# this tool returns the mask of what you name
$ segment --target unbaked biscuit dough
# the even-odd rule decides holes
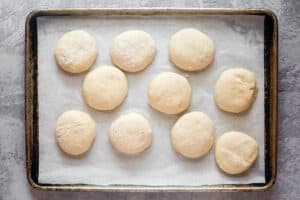
[[[231,131],[223,134],[217,141],[215,151],[215,158],[218,165],[220,169],[229,174],[233,175],[242,173],[249,169],[254,163],[258,156],[258,145],[256,141],[251,137],[244,133],[235,131]]]
[[[117,66],[123,70],[129,72],[137,72],[142,70],[149,66],[153,60],[155,56],[156,50],[155,46],[155,42],[149,34],[143,31],[139,30],[129,30],[131,31],[126,31],[117,36],[114,40],[110,51],[112,62]]]
[[[135,113],[130,113],[121,116],[113,122],[109,130],[109,138],[112,145],[115,149],[122,153],[129,154],[135,154],[140,153],[147,149],[151,145],[152,141],[152,130],[150,125],[148,121],[142,115]]]
[[[171,131],[171,140],[173,148],[179,153],[185,157],[190,158],[199,158],[203,156],[208,153],[212,146],[214,142],[214,125],[210,118],[205,114],[201,112],[191,112],[186,114],[185,114],[178,119],[174,125]]]
[[[70,73],[80,73],[85,71],[89,69],[94,63],[97,57],[98,49],[97,51],[96,41],[91,35],[84,31],[80,30],[75,30],[66,33],[60,38],[56,46],[54,51],[57,64],[63,70]]]
[[[182,112],[188,108],[190,104],[192,95],[192,90],[190,85],[186,78],[176,73],[170,72],[163,72],[158,75],[153,79],[148,88],[148,102],[151,107],[163,113],[168,114],[177,114]]]
[[[216,83],[214,93],[215,102],[219,108],[225,111],[234,113],[238,113],[242,112],[246,110],[251,106],[254,101],[256,97],[257,91],[258,90],[256,80],[253,72],[243,68],[233,68],[227,70],[222,73]]]
[[[57,121],[56,126],[56,140],[61,150],[70,155],[74,155],[74,156],[83,154],[89,150],[96,136],[96,126],[94,120],[86,113],[81,111],[75,110],[71,110],[65,112],[60,115]]]
[[[208,67],[212,62],[214,58],[214,44],[212,40],[205,34],[195,29],[190,28],[186,29],[183,29],[175,33],[171,38],[169,45],[169,57],[172,62],[180,69],[187,71],[199,71],[204,69]]]
[[[124,73],[115,67],[107,66],[100,66],[87,74],[85,78],[83,83],[82,92],[85,102],[91,107],[97,110],[105,111],[114,109],[120,105],[124,100],[127,95],[128,91],[128,86],[127,79]]]

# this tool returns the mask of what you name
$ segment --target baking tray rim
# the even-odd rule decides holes
[[[26,19],[25,28],[25,125],[26,151],[26,169],[28,182],[34,188],[44,190],[78,191],[135,192],[157,192],[161,191],[170,192],[228,192],[251,191],[264,191],[271,188],[275,184],[277,169],[277,100],[277,87],[278,44],[278,21],[276,16],[273,11],[266,9],[238,8],[239,9],[227,8],[71,8],[69,9],[44,9],[34,10],[29,13]],[[35,176],[37,168],[38,158],[35,151],[38,147],[38,125],[36,121],[38,121],[37,82],[37,33],[36,18],[43,16],[70,16],[75,15],[80,16],[97,15],[101,16],[106,15],[196,15],[265,15],[265,39],[264,43],[265,47],[265,76],[269,76],[265,84],[265,114],[266,112],[265,122],[266,126],[265,131],[265,157],[266,183],[238,184],[225,184],[211,185],[189,186],[168,186],[130,185],[111,185],[107,186],[78,184],[40,184]]]

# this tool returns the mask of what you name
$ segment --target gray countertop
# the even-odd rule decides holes
[[[55,0],[43,1],[31,0],[23,1],[1,0],[0,5],[0,58],[1,62],[0,73],[0,187],[0,200],[5,199],[69,199],[138,199],[142,200],[149,199],[263,199],[299,199],[300,193],[300,89],[300,11],[300,1],[296,0],[285,1],[281,0],[254,0],[243,3],[242,1],[204,0],[193,1],[183,0],[166,1],[144,0],[139,1],[127,0],[106,0],[101,2],[96,0],[77,1],[69,0],[65,1]],[[210,7],[222,7],[239,8],[243,7],[256,8],[267,8],[273,10],[278,17],[279,23],[279,124],[278,131],[278,173],[276,183],[273,188],[265,192],[239,193],[129,193],[65,192],[47,192],[36,190],[30,187],[26,180],[25,153],[24,114],[24,30],[25,18],[31,10],[42,8],[60,8],[75,7],[191,7],[199,8]]]

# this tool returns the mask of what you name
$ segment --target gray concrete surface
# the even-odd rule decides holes
[[[146,0],[135,1],[131,0],[109,0],[101,1],[93,0],[79,1],[69,0],[65,1],[53,0],[44,1],[30,0],[24,1],[0,0],[0,7],[0,131],[0,200],[27,199],[132,199],[140,200],[153,199],[174,199],[178,200],[185,199],[300,199],[300,193],[300,87],[300,11],[300,1],[296,0],[258,0],[244,1],[234,0],[225,2],[224,0],[185,0],[164,1]],[[33,9],[43,8],[76,7],[165,7],[234,7],[238,8],[243,7],[268,8],[273,10],[277,14],[279,21],[279,107],[278,174],[276,183],[271,190],[261,193],[147,193],[117,193],[51,192],[45,192],[32,189],[27,182],[25,172],[25,148],[24,125],[24,43],[24,27],[26,15]]]

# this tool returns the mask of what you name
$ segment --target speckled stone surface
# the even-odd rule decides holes
[[[2,0],[0,5],[0,129],[0,200],[26,199],[49,199],[53,200],[60,199],[131,199],[141,200],[152,199],[228,199],[299,199],[300,194],[300,71],[300,0],[277,0],[269,1],[265,0],[239,1],[234,0],[225,2],[224,0],[181,0],[167,1],[143,0],[139,1],[127,0],[107,0],[103,1],[91,0],[68,0],[64,1],[54,0],[43,1],[31,0],[22,1]],[[24,114],[24,32],[25,17],[31,10],[41,8],[58,8],[61,7],[176,7],[223,7],[238,8],[242,7],[265,8],[273,10],[278,17],[279,23],[279,95],[278,174],[276,183],[271,190],[265,192],[253,193],[123,193],[47,192],[32,189],[27,182],[26,176],[25,157]]]

